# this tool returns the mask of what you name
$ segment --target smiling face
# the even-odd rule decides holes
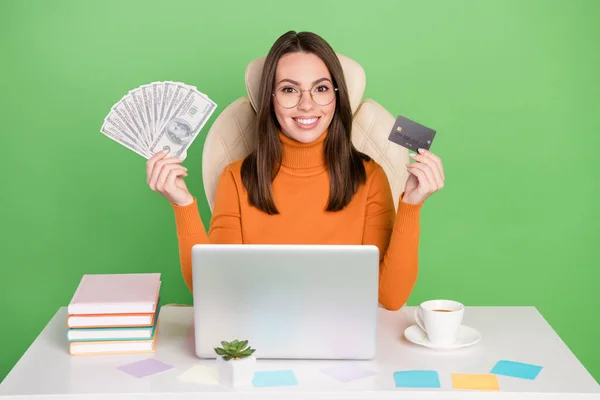
[[[273,105],[276,117],[280,125],[283,134],[301,143],[310,143],[316,140],[328,127],[334,115],[337,100],[335,94],[331,75],[326,65],[319,57],[311,53],[295,52],[286,54],[279,59],[276,69],[274,91],[277,97],[273,99]],[[293,99],[301,93],[300,102],[291,108],[284,107],[295,103]],[[328,99],[332,99],[331,103],[324,105],[318,105],[311,97],[311,91],[315,100],[321,104],[327,103]]]

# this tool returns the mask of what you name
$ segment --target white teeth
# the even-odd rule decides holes
[[[305,125],[309,125],[314,123],[319,119],[317,118],[313,118],[309,119],[294,119],[298,122]]]

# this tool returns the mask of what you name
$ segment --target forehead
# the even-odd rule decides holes
[[[302,84],[309,84],[318,79],[323,78],[331,79],[330,73],[325,63],[317,56],[311,53],[296,52],[294,53],[289,53],[281,57],[277,65],[275,79],[276,77],[276,83],[283,79],[291,79]]]

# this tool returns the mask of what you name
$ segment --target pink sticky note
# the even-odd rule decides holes
[[[118,367],[118,369],[124,372],[137,378],[140,378],[151,375],[171,369],[173,366],[164,363],[158,360],[151,358],[132,363],[122,366]]]
[[[339,363],[325,368],[321,370],[324,374],[328,375],[344,383],[363,378],[371,376],[376,374],[375,372],[369,369],[363,367],[354,363],[349,362],[347,363]]]

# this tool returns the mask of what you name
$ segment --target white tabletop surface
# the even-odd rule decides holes
[[[61,307],[49,323],[0,385],[0,400],[45,398],[66,399],[95,399],[172,398],[176,399],[225,398],[295,399],[299,398],[384,399],[513,399],[517,398],[540,399],[600,398],[600,387],[534,307],[467,307],[463,323],[478,330],[482,335],[482,341],[470,347],[449,351],[432,350],[409,342],[403,336],[404,329],[413,324],[413,306],[394,312],[379,308],[378,350],[375,360],[355,362],[377,372],[374,376],[343,383],[320,372],[323,367],[345,361],[276,360],[257,360],[257,370],[292,369],[298,380],[298,385],[285,387],[249,387],[233,389],[218,384],[208,385],[180,381],[177,377],[191,367],[197,365],[215,366],[215,360],[200,360],[195,356],[191,307],[163,307],[159,321],[159,333],[156,353],[133,355],[69,356],[66,335],[67,307]],[[489,373],[498,360],[520,361],[544,367],[535,380],[498,376],[500,392],[483,392],[452,389],[451,373]],[[439,373],[441,389],[401,389],[394,386],[393,372],[400,370],[435,370]],[[135,378],[117,369],[121,365],[152,357],[175,367],[170,370],[142,378]]]

